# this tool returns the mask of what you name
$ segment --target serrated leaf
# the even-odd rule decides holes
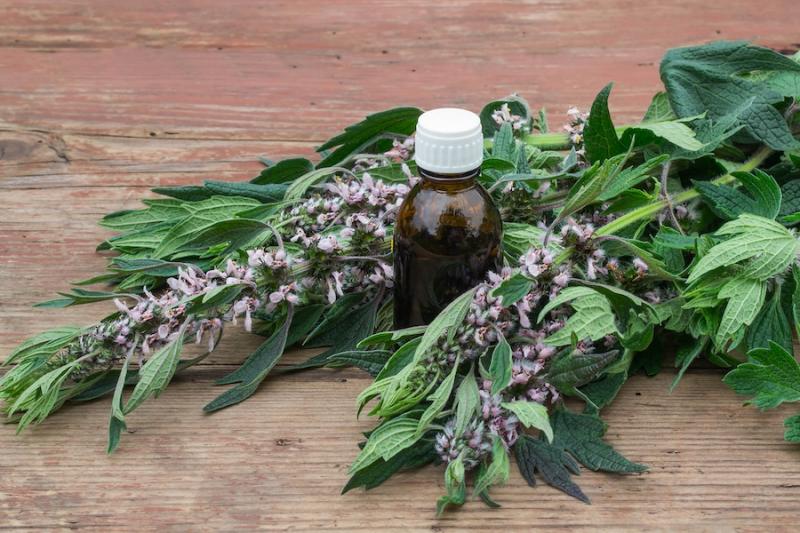
[[[561,355],[554,359],[549,368],[546,375],[546,381],[564,394],[573,395],[577,393],[576,389],[596,379],[619,355],[619,351],[613,350],[605,353],[585,353],[577,351]]]
[[[750,403],[761,409],[774,408],[784,402],[795,402],[800,401],[800,365],[791,354],[774,342],[770,342],[769,348],[758,348],[748,352],[748,362],[739,365],[724,377],[723,381],[739,394],[754,396]]]
[[[745,268],[741,274],[755,279],[765,280],[785,270],[795,256],[797,246],[794,236],[779,223],[765,218],[743,213],[738,219],[726,223],[716,232],[719,236],[734,236],[716,245],[694,265],[687,280],[690,285],[705,275],[719,268],[744,263]]]
[[[446,378],[438,385],[433,393],[427,398],[431,403],[425,410],[420,417],[417,432],[420,436],[427,430],[430,423],[438,417],[449,399],[453,388],[458,370],[458,358],[452,369]]]
[[[379,459],[386,461],[390,460],[393,456],[417,442],[422,436],[417,432],[418,420],[410,417],[401,416],[385,421],[373,431],[359,455],[350,467],[349,472],[353,474],[370,465]]]
[[[499,437],[494,437],[493,442],[491,461],[488,465],[481,468],[474,482],[473,493],[476,495],[487,490],[494,485],[501,485],[507,482],[510,472],[510,463],[509,456],[502,441]]]
[[[694,131],[687,125],[683,121],[688,119],[678,119],[678,120],[655,122],[643,122],[627,129],[622,137],[621,142],[624,145],[630,144],[636,136],[637,145],[641,143],[640,138],[646,138],[650,139],[654,137],[662,139],[684,150],[691,151],[697,151],[704,148],[704,143],[697,139]]]
[[[602,440],[606,430],[604,422],[598,417],[594,415],[573,413],[563,408],[554,410],[551,419],[554,431],[554,445],[563,449],[590,470],[620,473],[639,473],[648,469],[643,465],[633,463],[617,452],[608,444]]]
[[[471,289],[461,295],[452,302],[443,310],[439,314],[428,326],[416,350],[414,358],[417,360],[424,356],[427,351],[445,334],[451,340],[457,328],[461,325],[461,324],[469,309],[476,289]]]
[[[386,481],[394,474],[402,470],[421,467],[432,462],[436,456],[432,442],[423,442],[418,445],[408,448],[398,453],[387,461],[380,459],[355,473],[342,490],[343,494],[354,488],[363,487],[367,490],[374,488]]]
[[[305,158],[288,158],[280,161],[262,170],[259,175],[254,178],[249,182],[257,185],[274,184],[281,184],[290,182],[299,177],[313,170],[314,167],[311,161]]]
[[[616,133],[608,108],[608,98],[613,84],[608,84],[597,95],[591,107],[584,134],[584,141],[587,157],[590,162],[602,161],[621,153],[625,150]]]
[[[762,308],[748,329],[746,337],[746,345],[748,350],[756,348],[768,348],[771,340],[789,352],[793,349],[792,340],[792,329],[781,304],[780,291],[773,295]]]
[[[502,334],[498,332],[499,339],[492,353],[489,371],[489,375],[492,382],[491,392],[492,396],[497,394],[508,386],[511,380],[512,374],[512,351],[510,346]]]
[[[589,399],[585,407],[584,412],[595,414],[612,402],[625,382],[628,376],[623,372],[609,373],[600,379],[589,383],[579,388],[583,396]]]
[[[283,353],[285,347],[289,329],[293,319],[291,307],[282,326],[253,353],[247,359],[237,370],[217,380],[217,384],[226,384],[239,383],[234,387],[229,389],[210,402],[202,409],[206,412],[212,412],[239,403],[254,394],[260,384],[266,377],[275,365]]]
[[[326,366],[337,368],[350,366],[358,368],[367,372],[373,377],[376,377],[381,371],[392,354],[392,352],[385,350],[356,350],[354,351],[346,351],[335,354],[329,358]]]
[[[766,293],[766,284],[760,281],[740,278],[733,278],[720,290],[719,297],[728,301],[722,316],[719,327],[714,337],[714,342],[717,347],[723,348],[729,340],[738,338],[740,330],[746,326],[750,325],[757,315],[763,305]],[[735,342],[731,347],[735,347]]]
[[[669,100],[665,92],[658,92],[653,97],[643,118],[642,122],[656,122],[671,121],[678,118],[672,110]]]
[[[502,306],[507,307],[512,306],[528,294],[533,286],[533,282],[519,273],[518,273],[503,281],[491,291],[491,296],[497,298],[502,298]]]
[[[552,346],[560,347],[571,344],[573,335],[579,340],[590,339],[594,341],[609,335],[617,333],[615,318],[608,299],[594,290],[587,287],[569,287],[561,291],[559,295],[544,307],[539,316],[539,322],[548,311],[562,304],[569,302],[574,312],[568,319],[564,327],[545,338],[543,342]]]
[[[713,184],[709,182],[695,182],[695,187],[709,207],[721,218],[728,220],[732,220],[744,213],[748,213],[766,218],[773,219],[777,216],[780,210],[782,194],[777,182],[768,174],[757,169],[751,173],[745,172],[736,172],[732,173],[743,185],[750,194],[748,195],[730,186]]]
[[[157,397],[166,387],[171,380],[177,368],[183,344],[184,329],[182,327],[178,336],[153,354],[150,357],[140,369],[138,374],[139,378],[137,383],[123,410],[125,414],[130,413],[151,396]]]
[[[318,152],[335,149],[317,165],[317,168],[330,167],[341,163],[352,155],[361,152],[378,139],[381,135],[390,134],[410,135],[415,131],[417,120],[422,113],[421,109],[410,107],[398,107],[370,115],[360,122],[346,127],[343,133],[335,136],[317,148]]]
[[[502,407],[509,410],[514,413],[525,427],[538,429],[543,433],[549,442],[553,442],[553,431],[549,419],[547,409],[544,405],[530,401],[514,401],[510,402],[505,402],[501,404]]]
[[[513,131],[511,124],[507,122],[502,124],[500,128],[494,136],[492,147],[492,157],[498,159],[513,162],[516,148]]]
[[[405,343],[398,348],[388,361],[376,378],[378,380],[395,375],[413,361],[415,351],[421,340],[421,336]]]
[[[122,395],[126,383],[129,360],[126,358],[120,371],[114,391],[112,402],[111,416],[109,424],[109,436],[108,440],[107,453],[113,453],[118,446],[122,431],[127,429],[123,410]]]
[[[561,449],[523,434],[514,445],[514,450],[517,464],[523,477],[531,487],[536,486],[536,479],[535,474],[539,474],[546,483],[574,498],[587,503],[591,502],[576,483],[572,482],[570,473],[579,474],[578,468],[569,456]]]
[[[640,165],[621,170],[617,176],[604,188],[597,198],[598,201],[607,201],[612,199],[652,177],[651,173],[655,171],[669,159],[669,155],[660,155],[649,159]]]
[[[463,434],[472,418],[477,414],[481,401],[473,366],[463,379],[457,390],[455,400],[456,419],[454,431],[455,436],[459,437]]]
[[[705,348],[708,342],[708,337],[698,339],[694,339],[692,343],[679,348],[676,354],[675,361],[675,365],[678,369],[678,373],[670,386],[670,393],[674,390],[691,364],[698,358]]]
[[[169,229],[160,241],[152,256],[154,258],[162,258],[170,256],[203,232],[222,220],[235,218],[237,213],[259,205],[259,201],[248,198],[234,197],[213,197],[203,201],[191,204],[186,204],[186,208],[190,210],[190,214]]]
[[[282,200],[286,192],[288,186],[285,184],[257,184],[246,182],[230,182],[208,180],[204,182],[204,187],[214,195],[243,197],[247,198],[251,198],[263,203],[267,203],[276,202]]]
[[[761,80],[744,78],[742,74],[755,71],[782,72],[800,72],[800,65],[773,51],[743,42],[729,42],[723,41],[700,46],[670,49],[662,60],[660,72],[673,109],[678,116],[685,117],[707,112],[710,118],[718,120],[751,99],[752,103],[739,117],[744,129],[753,140],[764,143],[776,150],[788,150],[798,146],[781,114],[773,105],[784,98]]]

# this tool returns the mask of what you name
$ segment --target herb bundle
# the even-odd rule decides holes
[[[443,463],[446,491],[438,510],[466,502],[468,481],[473,494],[494,507],[489,490],[507,479],[513,454],[524,478],[533,486],[536,477],[583,501],[589,500],[571,478],[580,467],[618,473],[641,472],[646,468],[623,457],[602,439],[606,427],[599,415],[635,371],[657,372],[662,364],[661,338],[677,347],[675,386],[691,363],[701,357],[729,371],[723,381],[762,409],[800,400],[800,367],[793,356],[793,331],[800,328],[800,248],[793,226],[800,222],[800,121],[796,101],[800,96],[800,55],[792,58],[739,41],[669,50],[659,69],[666,90],[655,95],[641,123],[615,126],[607,106],[611,85],[599,92],[587,116],[572,108],[565,131],[550,132],[545,110],[534,113],[518,95],[488,103],[480,114],[487,142],[480,180],[504,215],[504,268],[455,300],[428,326],[391,331],[391,238],[395,212],[415,180],[413,129],[421,109],[397,108],[370,116],[321,145],[318,165],[300,157],[272,163],[248,183],[207,181],[203,185],[154,189],[164,198],[144,201],[145,209],[108,214],[100,224],[119,233],[97,247],[115,252],[107,271],[40,307],[61,307],[111,300],[117,309],[97,325],[51,329],[24,342],[5,361],[11,366],[0,381],[4,410],[20,429],[51,416],[62,404],[112,396],[108,451],[117,448],[128,415],[145,400],[162,392],[176,373],[204,357],[182,358],[183,346],[192,340],[214,350],[228,324],[237,323],[265,339],[261,346],[219,384],[234,384],[204,408],[211,413],[251,397],[290,346],[325,347],[323,352],[295,368],[357,366],[376,378],[356,402],[377,419],[352,467],[346,489],[377,486],[399,471],[432,463]],[[800,415],[787,418],[785,439],[800,442]],[[575,397],[585,405],[581,413],[566,408],[564,397]],[[81,288],[103,283],[108,291]]]

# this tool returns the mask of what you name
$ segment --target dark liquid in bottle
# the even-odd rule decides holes
[[[395,287],[394,294],[394,313],[395,329],[430,323],[452,300],[484,280],[488,270],[498,271],[502,264],[501,251],[502,224],[499,213],[490,196],[476,181],[479,170],[457,175],[433,174],[420,169],[421,180],[411,191],[399,211],[394,232]]]

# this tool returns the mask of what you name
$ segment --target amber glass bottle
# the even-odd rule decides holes
[[[456,297],[485,279],[487,271],[500,269],[502,225],[499,213],[490,196],[477,181],[483,154],[483,142],[479,118],[471,112],[458,109],[445,108],[427,112],[420,117],[417,129],[415,149],[420,181],[411,191],[400,208],[394,230],[394,260],[395,270],[394,319],[396,328],[427,324]]]

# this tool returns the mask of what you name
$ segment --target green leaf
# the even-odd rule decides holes
[[[373,332],[375,324],[378,308],[381,302],[380,293],[376,293],[372,299],[353,309],[353,302],[362,300],[365,295],[351,293],[340,299],[343,300],[352,294],[357,297],[349,300],[348,305],[341,307],[329,321],[327,317],[322,324],[309,334],[306,346],[311,347],[328,346],[329,348],[324,352],[292,367],[295,370],[323,366],[327,363],[329,358],[335,354],[355,349],[359,341]]]
[[[423,325],[421,326],[414,326],[398,330],[390,331],[381,331],[363,339],[357,345],[358,348],[364,348],[370,346],[389,343],[394,341],[398,341],[424,334],[427,326]]]
[[[285,321],[281,327],[252,354],[248,358],[238,369],[218,380],[216,384],[226,384],[237,383],[239,384],[218,396],[202,409],[206,412],[212,412],[239,403],[254,394],[258,387],[275,365],[283,353],[285,347],[289,329],[293,319],[291,307]]]
[[[608,108],[608,98],[613,84],[608,84],[597,95],[591,107],[584,134],[584,140],[587,157],[590,162],[602,161],[625,151],[617,136]]]
[[[449,304],[428,326],[419,344],[416,349],[414,359],[418,360],[445,334],[451,341],[457,329],[462,323],[471,305],[475,291],[475,289],[471,289],[461,295]]]
[[[440,516],[446,509],[450,505],[462,506],[466,499],[465,469],[463,458],[460,454],[457,458],[449,463],[445,472],[445,485],[448,493],[437,500],[437,516]]]
[[[246,286],[242,284],[233,284],[229,285],[222,285],[210,290],[210,291],[194,297],[189,302],[187,313],[194,315],[198,315],[211,309],[216,309],[221,308],[231,303],[239,297],[241,293],[245,290]]]
[[[781,186],[782,201],[779,213],[780,218],[800,212],[800,179],[788,181]]]
[[[719,119],[752,99],[752,103],[739,117],[745,131],[754,141],[764,143],[776,150],[790,150],[798,146],[781,114],[773,105],[782,101],[783,97],[762,81],[746,78],[741,75],[752,71],[770,72],[800,72],[800,65],[774,51],[741,42],[729,42],[723,41],[705,45],[668,50],[662,61],[660,71],[672,108],[678,116],[684,117],[707,113],[710,118]]]
[[[720,298],[728,300],[718,329],[714,337],[714,342],[717,347],[723,348],[729,340],[740,338],[740,329],[750,325],[756,317],[762,306],[766,295],[766,283],[755,280],[739,278],[733,278],[723,286],[719,294]],[[739,342],[733,342],[734,347]]]
[[[186,208],[192,212],[185,218],[170,228],[153,253],[153,258],[162,258],[170,256],[189,243],[198,236],[218,222],[223,220],[235,218],[237,213],[259,205],[258,201],[249,198],[233,197],[221,197],[217,196],[192,204],[186,204]]]
[[[660,155],[654,157],[635,167],[630,167],[620,171],[616,177],[601,191],[597,198],[598,201],[607,201],[614,198],[645,181],[656,176],[650,176],[669,159],[669,155]]]
[[[282,184],[290,182],[306,173],[311,172],[314,167],[312,162],[305,158],[289,158],[279,162],[262,170],[260,174],[249,182],[257,185],[276,184]]]
[[[578,393],[577,388],[594,380],[605,370],[608,365],[617,359],[619,352],[615,350],[603,353],[585,353],[577,351],[560,355],[553,360],[547,372],[546,381],[563,394],[574,395]]]
[[[506,122],[500,128],[494,136],[492,148],[492,157],[498,159],[509,161],[513,161],[515,156],[516,144],[514,138],[513,130],[511,124]]]
[[[121,432],[127,429],[123,410],[122,395],[126,382],[129,360],[126,358],[120,371],[112,401],[112,409],[109,427],[109,433],[107,453],[112,454],[118,446],[121,436]]]
[[[417,431],[419,420],[406,416],[400,416],[385,421],[371,433],[367,442],[356,459],[351,466],[349,472],[353,474],[370,465],[379,459],[386,461],[390,460],[393,456],[416,443],[422,437]]]
[[[450,397],[458,370],[458,358],[452,369],[448,375],[428,398],[430,404],[425,410],[420,417],[417,432],[421,436],[426,430],[427,432],[429,424],[437,418],[443,409]]]
[[[367,372],[373,377],[377,376],[383,368],[393,352],[385,350],[356,350],[354,351],[347,351],[338,353],[330,357],[326,366],[335,368],[351,366],[359,368]]]
[[[623,372],[617,372],[615,373],[610,373],[598,380],[593,381],[580,388],[582,395],[590,400],[585,407],[584,412],[591,414],[595,414],[612,402],[625,382],[628,376]]]
[[[687,280],[688,284],[693,284],[703,276],[717,269],[741,263],[746,268],[739,274],[761,280],[765,280],[787,269],[795,255],[797,246],[795,239],[790,232],[777,222],[764,218],[744,213],[737,219],[726,223],[717,232],[718,236],[734,236],[716,245],[694,265]]]
[[[792,342],[792,329],[781,305],[780,289],[767,301],[748,329],[746,337],[746,345],[748,350],[756,348],[768,348],[771,340],[789,352],[793,349]]]
[[[329,167],[340,164],[352,155],[361,152],[377,140],[381,135],[390,134],[411,135],[415,130],[417,120],[423,111],[413,107],[398,107],[370,115],[360,122],[346,127],[344,132],[332,138],[317,148],[318,152],[335,149],[318,164],[317,168]]]
[[[563,408],[555,410],[551,419],[554,431],[554,445],[565,450],[579,462],[591,470],[618,473],[638,473],[647,470],[645,466],[631,462],[616,451],[602,439],[606,429],[605,423],[598,417],[594,415],[573,413]]]
[[[421,336],[405,343],[399,347],[388,361],[376,378],[376,381],[391,376],[395,375],[412,362],[417,347],[421,341]]]
[[[69,292],[58,292],[65,298],[51,300],[35,304],[34,307],[43,308],[62,308],[74,305],[79,305],[93,303],[118,298],[126,298],[128,294],[111,292],[87,290],[76,288]]]
[[[455,399],[456,419],[454,431],[456,437],[460,437],[463,434],[472,418],[479,412],[481,402],[477,383],[474,372],[474,368],[471,366],[469,371],[463,379],[457,390]]]
[[[505,402],[501,404],[503,408],[510,410],[517,416],[522,424],[527,428],[534,428],[540,430],[546,437],[549,442],[553,442],[553,431],[549,421],[547,409],[544,405],[530,401],[515,401],[511,402]]]
[[[736,392],[743,395],[754,396],[748,403],[752,404],[761,409],[774,408],[784,402],[795,402],[800,401],[800,366],[790,353],[774,342],[770,342],[769,348],[758,348],[748,352],[748,362],[741,364],[726,375],[722,380]]]
[[[148,207],[144,209],[111,213],[102,218],[99,224],[103,227],[118,231],[128,231],[145,228],[161,223],[176,220],[186,216],[187,213],[183,206],[183,203],[174,199],[161,199],[159,200],[146,200],[144,201]]]
[[[204,186],[208,190],[214,195],[242,197],[255,199],[263,203],[268,203],[282,200],[286,192],[287,188],[287,184],[258,184],[243,182],[205,181]]]
[[[502,282],[491,291],[491,296],[497,298],[502,298],[502,305],[505,307],[510,307],[516,303],[529,293],[533,286],[533,282],[519,273],[517,273]]]
[[[697,139],[694,131],[684,123],[685,119],[680,119],[676,120],[652,122],[643,122],[632,127],[626,129],[622,137],[621,142],[624,146],[631,143],[635,137],[638,146],[642,143],[644,138],[648,141],[653,137],[663,139],[678,147],[688,151],[697,151],[704,148],[704,143]]]
[[[718,185],[708,182],[694,182],[695,187],[705,202],[717,216],[726,220],[733,220],[743,213],[747,213],[771,219],[775,218],[780,211],[782,194],[777,182],[768,174],[757,169],[751,173],[743,172],[736,172],[732,173],[744,186],[750,196],[732,187],[725,185]]]
[[[182,327],[177,337],[154,353],[150,357],[140,369],[138,374],[139,379],[124,408],[124,414],[130,413],[151,396],[157,397],[166,387],[171,380],[177,368],[183,344],[184,328]]]
[[[402,470],[416,468],[430,463],[437,457],[432,442],[423,441],[417,445],[401,451],[387,461],[380,459],[355,473],[342,490],[343,494],[354,488],[363,487],[368,490],[377,487],[387,480],[394,474]]]
[[[538,319],[539,323],[548,311],[569,302],[574,312],[567,321],[564,327],[544,339],[545,344],[558,347],[570,345],[574,334],[578,340],[590,339],[594,341],[609,335],[617,333],[615,318],[608,299],[589,287],[568,287],[560,292],[558,296],[549,302],[541,311]]]
[[[667,96],[666,92],[658,92],[653,97],[643,118],[642,122],[656,122],[671,121],[678,118],[672,109]]]
[[[273,234],[268,224],[260,221],[244,218],[233,218],[235,219],[222,220],[211,225],[196,234],[183,248],[189,247],[193,249],[202,248],[208,248],[218,245],[227,243],[227,247],[220,253],[224,254],[261,245]]]
[[[521,435],[513,447],[517,464],[523,477],[531,487],[536,485],[535,474],[539,474],[545,482],[570,496],[586,503],[591,502],[576,483],[572,482],[570,473],[579,474],[578,465],[562,449],[526,435]]]
[[[498,332],[499,339],[492,353],[489,371],[489,375],[492,382],[491,392],[492,396],[497,394],[508,386],[511,380],[512,374],[512,351],[510,346],[502,334]]]
[[[494,485],[501,485],[507,482],[510,472],[510,463],[509,456],[502,441],[499,437],[494,437],[493,442],[492,455],[492,459],[489,465],[479,471],[474,483],[473,493],[477,495],[487,490]]]
[[[191,185],[189,186],[161,187],[152,188],[151,190],[156,193],[161,195],[170,197],[177,200],[191,202],[198,202],[209,199],[214,195],[206,187]]]
[[[785,419],[784,424],[785,428],[786,428],[784,437],[786,441],[793,442],[800,442],[800,415],[795,415]]]
[[[693,361],[695,361],[704,350],[708,341],[707,337],[700,339],[694,339],[692,343],[687,345],[681,346],[676,353],[675,362],[675,366],[679,368],[678,372],[670,387],[670,393],[674,390]]]

